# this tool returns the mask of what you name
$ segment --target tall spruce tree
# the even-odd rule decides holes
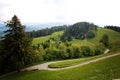
[[[35,58],[35,54],[33,49],[32,46],[32,39],[29,38],[25,32],[25,26],[22,25],[20,21],[16,15],[14,15],[11,20],[6,22],[6,27],[8,27],[8,29],[9,30],[5,31],[5,35],[2,41],[2,50],[3,48],[2,54],[3,58],[2,61],[2,65],[1,63],[2,67],[1,68],[2,72],[7,72],[11,71],[16,70],[19,72],[21,68],[24,68],[22,67],[33,62]]]

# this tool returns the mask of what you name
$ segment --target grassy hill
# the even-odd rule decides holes
[[[92,38],[93,39],[84,40],[72,39],[74,40],[67,42],[70,43],[74,46],[87,46],[85,45],[92,47],[93,47],[97,44],[98,44],[100,39],[101,39],[104,34],[107,34],[109,37],[109,39],[112,51],[114,50],[118,50],[118,48],[120,48],[119,44],[120,46],[120,33],[109,29],[103,28],[97,28],[97,33],[96,37]],[[42,37],[34,38],[33,41],[34,46],[35,45],[39,43],[41,43],[51,38],[54,38],[58,41],[60,41],[60,37],[63,33],[63,31],[58,31],[60,32],[56,32],[51,35]]]
[[[31,71],[27,71],[18,73],[4,77],[1,77],[0,80],[39,80],[37,79],[42,80],[110,80],[120,78],[120,66],[119,62],[120,60],[120,56],[117,56],[113,57],[103,60],[88,64],[83,66],[70,69],[57,71],[49,71],[45,70]],[[110,42],[111,48],[110,46],[111,52],[115,53],[116,52],[120,52],[120,35],[119,33],[109,29],[99,28],[97,30],[97,36],[91,39],[85,40],[84,40],[72,39],[74,40],[67,42],[70,43],[74,46],[86,46],[94,47],[97,43],[98,45],[99,41],[104,34],[108,34]],[[37,45],[39,43],[45,42],[45,41],[50,39],[52,41],[50,42],[55,44],[56,41],[60,41],[60,37],[63,33],[63,31],[59,31],[61,32],[56,32],[51,35],[42,37],[34,38],[33,41],[33,45]],[[80,58],[76,61],[73,61],[72,64],[77,63],[82,61],[80,59],[86,60],[85,58]]]
[[[88,40],[89,41],[95,44],[97,44],[101,38],[103,36],[101,35],[107,34],[109,36],[109,40],[112,52],[113,51],[119,51],[120,47],[120,33],[112,30],[111,29],[99,28],[98,27],[97,36],[92,39]]]
[[[59,40],[59,36],[63,34],[63,31],[57,31],[59,32],[55,32],[51,35],[41,37],[35,38],[33,40],[33,45],[35,45],[39,43],[41,43],[51,38],[54,38]]]

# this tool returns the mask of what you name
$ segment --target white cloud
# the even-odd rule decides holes
[[[96,24],[108,24],[119,25],[120,27],[120,13],[119,9],[120,5],[119,4],[119,0],[0,0],[0,3],[7,4],[7,6],[3,6],[2,9],[1,11],[0,9],[0,16],[1,14],[4,21],[9,20],[14,14],[18,15],[18,16],[22,21],[23,22],[34,22],[38,23],[51,22],[70,22],[72,23],[81,21],[85,21],[94,22]]]

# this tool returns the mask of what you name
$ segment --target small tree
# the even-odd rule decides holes
[[[95,31],[91,30],[90,30],[87,35],[87,38],[92,38],[96,36],[96,35]]]
[[[81,47],[81,51],[83,55],[84,56],[91,56],[91,50],[89,46],[83,46]]]
[[[109,38],[107,34],[104,34],[101,39],[100,42],[104,44],[105,47],[108,47],[109,45]]]
[[[22,67],[33,62],[35,58],[35,56],[32,46],[32,39],[29,38],[25,32],[25,26],[22,25],[20,21],[16,15],[14,15],[11,20],[6,22],[6,27],[10,28],[6,31],[5,30],[5,35],[2,41],[2,45],[3,49],[2,53],[5,53],[2,55],[4,55],[2,63],[2,68],[0,68],[4,71],[3,72],[13,71],[11,70],[17,70],[19,72]]]

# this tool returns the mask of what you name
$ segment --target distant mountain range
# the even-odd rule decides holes
[[[50,28],[56,26],[66,25],[70,25],[70,23],[62,23],[56,22],[58,23],[50,23],[40,24],[36,24],[32,23],[34,24],[28,23],[24,26],[26,26],[26,31],[41,30],[39,29]]]
[[[34,24],[30,23],[29,23],[22,24],[26,26],[26,31],[38,30],[46,28],[50,28],[56,26],[65,25],[69,25],[69,23],[62,23],[56,22],[58,23],[49,23],[41,24],[35,23],[37,24],[33,23]],[[7,28],[6,29],[5,24],[0,24],[0,32],[6,30]]]
[[[55,26],[66,25],[71,25],[68,23],[63,23],[58,22],[54,23],[48,23],[42,24],[36,23],[38,24],[32,23],[28,23],[22,24],[26,26],[26,30],[25,28],[26,32],[27,32],[35,30],[38,30],[46,28],[50,28]],[[7,27],[5,27],[5,24],[1,24],[0,22],[0,38],[3,34],[3,31],[7,30]]]

